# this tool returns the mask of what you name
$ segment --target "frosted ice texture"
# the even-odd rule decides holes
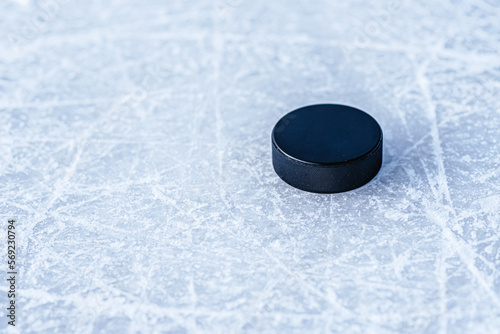
[[[3,0],[0,5],[0,205],[3,227],[8,216],[19,218],[21,333],[497,333],[500,327],[500,56],[500,5],[498,1],[258,1],[234,0],[198,1],[55,1]],[[378,120],[384,131],[384,164],[376,179],[358,190],[336,195],[309,194],[292,188],[277,178],[271,166],[270,131],[277,120],[290,110],[313,103],[341,103],[364,109]],[[6,284],[1,285],[0,302],[6,304]],[[1,319],[0,332],[7,332],[6,320]]]

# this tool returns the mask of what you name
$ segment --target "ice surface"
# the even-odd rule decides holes
[[[0,211],[4,246],[6,217],[17,216],[20,232],[19,333],[499,333],[500,319],[500,3],[494,0],[462,1],[261,1],[233,0],[197,1],[123,1],[3,0],[0,5]],[[277,120],[290,110],[313,103],[343,103],[365,110],[378,120],[384,131],[384,164],[377,178],[356,191],[333,195],[310,194],[292,188],[276,177],[271,164],[270,131]],[[7,304],[6,284],[0,286],[1,309]],[[10,331],[3,315],[0,332]]]

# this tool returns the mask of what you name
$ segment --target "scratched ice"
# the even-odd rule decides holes
[[[193,1],[58,1],[3,0],[0,5],[0,207],[4,246],[6,217],[19,218],[20,271],[18,333],[494,333],[500,328],[500,39],[500,3],[494,0],[394,1],[257,1],[235,0]],[[383,168],[370,184],[351,192],[333,195],[310,194],[290,188],[275,175],[270,162],[270,132],[277,119],[294,108],[322,101],[349,104],[367,111],[381,123],[385,139]],[[10,332],[4,317],[7,287],[3,280],[0,293],[2,316],[0,332]]]

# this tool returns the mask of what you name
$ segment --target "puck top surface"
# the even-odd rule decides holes
[[[273,142],[282,152],[291,158],[306,163],[324,165],[333,165],[358,159],[369,153],[378,146],[382,139],[382,131],[376,120],[366,113],[356,108],[341,105],[325,104],[304,107],[291,112],[279,120],[273,131]]]

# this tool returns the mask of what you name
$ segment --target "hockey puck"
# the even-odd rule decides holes
[[[347,191],[360,187],[373,179],[380,169],[382,162],[382,152],[383,136],[381,128],[375,119],[363,111],[349,106],[330,104],[322,104],[304,107],[293,111],[287,114],[278,121],[272,132],[272,161],[274,169],[279,177],[291,186],[306,191],[318,193],[335,193]]]

